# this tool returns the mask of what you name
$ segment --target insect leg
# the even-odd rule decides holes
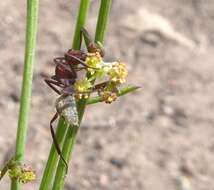
[[[55,114],[51,120],[50,123],[50,129],[54,145],[58,154],[64,163],[66,167],[66,174],[68,170],[68,166],[67,163],[62,155],[62,152],[57,141],[53,126],[53,122],[58,118],[58,113],[55,113]]]
[[[80,62],[78,63],[86,67],[87,68],[97,69],[98,68],[91,67],[86,64],[85,63],[85,62],[73,55],[69,55],[69,56],[78,61]]]
[[[53,85],[59,86],[57,87],[61,87],[59,82],[57,81],[55,81],[51,79],[44,79],[44,80],[48,86],[58,94],[60,95],[62,93]]]

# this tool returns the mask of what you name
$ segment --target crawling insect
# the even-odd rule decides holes
[[[92,69],[96,69],[85,64],[85,60],[87,56],[87,53],[81,50],[79,50],[69,49],[64,55],[64,57],[60,57],[56,58],[53,60],[56,65],[55,70],[55,75],[54,75],[48,79],[45,79],[45,81],[50,88],[60,95],[62,93],[55,87],[65,88],[74,84],[77,78],[77,72],[83,69],[92,68]],[[91,38],[86,29],[82,28],[80,34],[80,46],[82,42],[82,36],[84,37],[85,41],[85,42],[89,44],[87,48],[89,53],[99,52],[102,57],[104,56],[104,50],[102,46],[98,41],[98,43],[92,42]],[[77,66],[82,65],[82,68]]]
[[[66,162],[62,155],[62,153],[56,138],[53,125],[54,121],[58,118],[59,115],[63,117],[67,123],[71,125],[79,126],[78,114],[76,105],[76,101],[74,95],[78,93],[74,89],[74,85],[78,77],[78,71],[89,68],[95,69],[92,67],[90,67],[85,64],[85,60],[87,56],[87,53],[81,50],[76,50],[70,49],[65,53],[64,57],[59,57],[54,59],[54,63],[56,64],[55,71],[55,75],[45,80],[48,86],[59,95],[60,95],[57,99],[55,104],[56,108],[56,112],[50,122],[50,128],[52,137],[56,150],[60,157],[66,165],[66,169],[69,169]],[[104,56],[104,51],[100,44],[98,44],[92,41],[87,31],[83,27],[80,34],[80,46],[82,41],[82,35],[84,38],[86,43],[89,44],[87,48],[89,53],[100,52],[101,56]],[[94,91],[98,89],[96,88],[91,90]]]

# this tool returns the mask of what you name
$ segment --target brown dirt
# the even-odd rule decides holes
[[[214,0],[137,0],[133,1],[125,0],[114,1],[105,45],[107,54],[106,59],[111,60],[119,58],[126,61],[129,65],[130,74],[129,82],[144,86],[141,91],[122,98],[111,106],[102,104],[90,107],[87,111],[80,131],[70,167],[70,172],[66,180],[66,189],[73,190],[99,189],[108,190],[160,190],[164,189],[177,190],[192,190],[214,190],[214,169],[213,164],[214,156],[213,123],[214,103],[213,99],[214,91],[214,63],[213,47],[214,37]],[[37,189],[51,143],[51,139],[48,124],[54,111],[55,94],[48,88],[43,81],[44,76],[50,76],[54,70],[52,62],[53,57],[61,55],[64,51],[70,47],[78,1],[59,1],[41,0],[37,56],[35,67],[33,94],[26,157],[26,162],[36,168],[38,178],[36,183],[25,185],[23,189]],[[0,130],[0,148],[2,165],[14,148],[21,83],[24,45],[24,35],[25,22],[24,1],[7,0],[0,3],[0,55],[1,59],[0,70],[1,87],[0,92],[0,121],[2,122]],[[162,37],[156,32],[147,38],[143,35],[132,36],[123,28],[119,26],[126,17],[134,15],[136,11],[143,8],[161,15],[167,19],[175,30],[196,44],[194,49],[190,49],[174,41]],[[97,1],[93,0],[87,29],[92,32],[94,31],[97,11]],[[9,189],[9,180],[6,178],[0,182],[0,189]],[[141,24],[141,20],[136,20],[136,25]]]

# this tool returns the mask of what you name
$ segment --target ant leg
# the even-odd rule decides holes
[[[75,71],[80,71],[85,69],[87,67],[79,67],[75,68]]]
[[[58,113],[55,113],[55,114],[51,120],[50,123],[50,128],[51,134],[53,141],[55,147],[58,154],[64,163],[66,167],[66,174],[68,170],[68,166],[67,163],[62,155],[62,152],[57,141],[53,126],[54,125],[52,125],[54,121],[58,118]]]
[[[73,86],[69,86],[63,89],[62,92],[68,95],[72,95],[73,96],[75,94],[89,94],[94,92],[98,92],[102,90],[107,86],[109,82],[107,81],[105,82],[104,82],[94,85],[90,90],[81,92],[76,92]]]
[[[104,89],[107,85],[108,85],[109,81],[105,81],[107,82],[104,82],[97,84],[94,86],[93,85],[92,91],[96,91]]]
[[[60,95],[62,93],[53,85],[59,86],[57,87],[61,87],[59,82],[49,79],[44,79],[44,80],[48,86],[58,94]]]
[[[105,82],[104,82],[94,85],[90,90],[81,92],[76,92],[73,86],[69,86],[63,89],[62,92],[68,95],[81,94],[89,94],[94,92],[98,92],[102,90],[107,86],[109,82],[107,81]]]
[[[73,96],[75,92],[74,87],[72,86],[68,86],[70,87],[67,87],[63,89],[63,93],[70,95],[72,95]]]
[[[88,66],[85,62],[75,56],[71,55],[69,55],[69,56],[78,61],[79,61],[79,63],[87,68],[98,69],[93,67]]]

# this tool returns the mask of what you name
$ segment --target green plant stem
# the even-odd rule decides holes
[[[63,148],[62,150],[62,154],[67,163],[70,159],[76,139],[78,131],[78,127],[74,126],[70,126],[68,129],[65,139]],[[65,164],[60,160],[58,164],[58,165],[55,178],[54,181],[52,190],[59,190],[63,189],[64,185],[64,182],[66,173]]]
[[[21,162],[22,162],[24,158],[26,139],[28,120],[30,108],[31,98],[32,89],[33,67],[35,55],[36,39],[37,32],[38,16],[39,0],[27,0],[27,13],[26,34],[25,55],[24,66],[24,70],[22,84],[21,102],[20,103],[19,117],[17,133],[16,145],[15,160]],[[11,186],[11,190],[16,190],[20,189],[20,184],[16,181],[12,181]]]
[[[79,8],[79,11],[77,20],[75,30],[73,41],[72,48],[75,49],[79,50],[81,45],[80,40],[80,33],[81,29],[85,24],[86,19],[88,14],[89,4],[90,6],[90,0],[81,0]]]
[[[54,175],[56,171],[56,165],[59,159],[58,152],[57,154],[55,146],[56,145],[52,144],[48,159],[44,172],[40,186],[39,190],[46,190],[50,189],[51,185],[52,184]],[[59,122],[58,123],[58,127],[56,131],[56,137],[57,141],[61,146],[64,141],[66,132],[68,128],[68,127],[65,123],[63,118],[60,118]]]
[[[103,1],[103,0],[101,2],[99,13],[99,16],[96,29],[96,34],[95,39],[100,42],[103,43],[105,31],[106,29],[108,18],[109,13],[111,5],[111,0],[107,0]],[[78,127],[72,126],[71,125],[68,130],[62,150],[62,154],[65,159],[67,163],[69,163],[75,142],[78,130]],[[64,186],[66,172],[66,168],[62,161],[60,159],[58,166],[53,186],[53,190],[62,190]],[[77,105],[79,117],[80,123],[81,123],[86,105],[87,100],[80,100]],[[80,33],[75,35],[76,36],[80,36]],[[77,30],[75,31],[81,31],[79,30],[81,29]],[[81,25],[76,25],[79,26]]]
[[[54,144],[52,144],[45,170],[44,171],[42,179],[39,190],[49,190],[51,186],[54,179],[54,177],[56,173],[57,164],[59,160],[59,157],[55,149],[55,148]],[[80,49],[80,28],[84,26],[88,11],[90,3],[90,0],[81,0],[79,10],[79,14],[77,20],[76,26],[75,33],[72,46],[75,49]],[[66,141],[67,140],[71,138],[70,135],[68,139],[65,134],[68,134],[76,136],[75,133],[71,132],[70,130],[68,131],[68,128],[70,128],[68,125],[62,122],[59,122],[57,128],[56,134],[57,140],[60,145],[67,142],[68,141],[64,142],[66,137]],[[58,167],[60,167],[60,164],[63,165],[65,164],[60,162]],[[74,131],[77,132],[77,130]],[[69,142],[72,143],[72,142],[73,141]],[[68,132],[66,133],[67,130]]]
[[[95,40],[96,42],[100,41],[99,42],[103,43],[104,41],[105,34],[107,26],[109,16],[112,0],[101,0],[101,4],[99,12],[99,14],[96,27]]]
[[[119,90],[118,94],[116,95],[118,96],[122,96],[129,93],[133,92],[140,88],[141,87],[133,86],[129,86],[125,87]],[[100,96],[96,96],[96,97],[89,98],[87,101],[87,105],[95,104],[101,102],[102,102],[102,98]]]

